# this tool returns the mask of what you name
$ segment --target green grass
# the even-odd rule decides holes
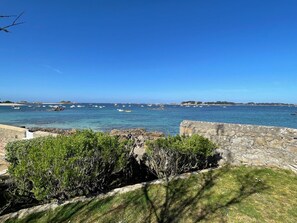
[[[58,208],[53,211],[48,211],[34,214],[21,219],[11,219],[7,222],[109,222],[213,222],[290,222],[294,223],[297,222],[297,175],[289,171],[275,169],[247,167],[220,168],[212,172],[191,176],[190,178],[182,180],[176,180],[164,185],[153,185],[128,193],[102,199],[94,199],[89,202],[80,202],[63,206]]]

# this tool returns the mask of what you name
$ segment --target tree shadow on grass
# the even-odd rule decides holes
[[[109,200],[105,202],[101,202],[99,206],[97,203],[92,204],[94,208],[87,210],[97,211],[101,204],[106,206],[100,211],[95,219],[98,222],[130,222],[132,218],[136,222],[156,222],[160,223],[179,222],[187,221],[188,222],[198,222],[204,220],[214,219],[219,222],[225,222],[229,207],[241,202],[250,196],[261,191],[268,189],[268,187],[264,182],[257,179],[257,171],[252,169],[248,171],[236,171],[231,174],[228,172],[233,170],[228,167],[225,167],[218,170],[210,171],[192,176],[186,179],[178,179],[174,178],[160,185],[150,185],[146,184],[141,190],[133,191],[122,195],[121,199],[117,200],[117,196],[113,197]],[[228,187],[219,183],[223,179],[232,185]]]
[[[236,180],[239,187],[233,190],[226,191],[222,194],[214,195],[214,188],[217,184],[217,180],[228,172],[230,168],[226,167],[218,171],[211,171],[204,173],[198,182],[196,177],[186,180],[173,180],[164,184],[163,186],[163,191],[159,190],[161,194],[154,194],[150,193],[148,185],[143,188],[143,192],[149,205],[149,212],[145,221],[146,222],[156,222],[160,223],[175,222],[181,222],[181,220],[185,218],[191,222],[198,222],[202,220],[207,219],[211,216],[216,216],[220,222],[225,222],[227,208],[230,206],[241,202],[245,199],[254,194],[269,188],[264,182],[257,179],[254,175],[253,170],[247,173],[237,176]],[[158,200],[158,197],[163,197],[162,201]],[[193,186],[196,180],[197,186]]]

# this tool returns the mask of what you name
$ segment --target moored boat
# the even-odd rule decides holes
[[[52,109],[52,111],[62,111],[66,109],[62,106],[54,106]]]

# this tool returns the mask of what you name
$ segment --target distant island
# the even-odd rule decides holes
[[[21,106],[22,104],[21,103],[17,103],[7,100],[3,101],[0,101],[0,106]]]
[[[69,101],[65,101],[63,100],[59,102],[62,104],[73,104],[73,102]]]
[[[7,100],[5,101],[0,101],[0,103],[6,103],[4,104],[14,103],[14,102]]]
[[[297,104],[281,103],[260,103],[252,102],[244,103],[240,103],[225,101],[217,101],[211,102],[193,101],[184,101],[179,104],[182,106],[189,106],[206,105],[214,105],[231,106],[239,105],[254,106],[294,106]]]

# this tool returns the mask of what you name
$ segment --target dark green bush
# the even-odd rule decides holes
[[[151,175],[147,172],[147,167],[137,163],[131,153],[134,141],[121,139],[109,135],[104,133],[96,133],[92,131],[81,131],[71,135],[62,135],[55,137],[46,137],[29,140],[18,141],[10,143],[6,146],[6,159],[10,162],[9,173],[13,180],[13,187],[11,196],[22,200],[36,199],[42,201],[53,199],[66,199],[75,196],[101,192],[130,183],[140,182],[146,179],[151,179]],[[178,136],[172,137],[162,138],[155,141],[150,141],[146,143],[147,151],[145,162],[150,170],[159,178],[172,176],[181,173],[206,167],[209,165],[208,158],[213,155],[215,145],[208,140],[200,136],[195,135],[190,137],[182,137]]]
[[[23,196],[33,196],[38,200],[45,200],[53,198],[63,199],[79,195],[87,195],[94,192],[103,191],[108,188],[120,185],[119,172],[122,177],[129,162],[131,141],[125,140],[121,140],[104,133],[96,133],[92,131],[81,131],[69,136],[63,136],[38,138],[31,140],[27,140],[10,143],[6,146],[7,154],[6,158],[10,163],[9,172],[13,179],[19,194]],[[117,174],[117,177],[112,177]]]
[[[165,138],[161,138],[154,141],[148,141],[146,144],[146,156],[147,162],[150,168],[158,178],[168,177],[176,175],[182,173],[199,169],[209,167],[208,158],[214,155],[214,151],[216,147],[212,142],[205,138],[198,135],[194,135],[189,137],[181,136],[170,136]]]

